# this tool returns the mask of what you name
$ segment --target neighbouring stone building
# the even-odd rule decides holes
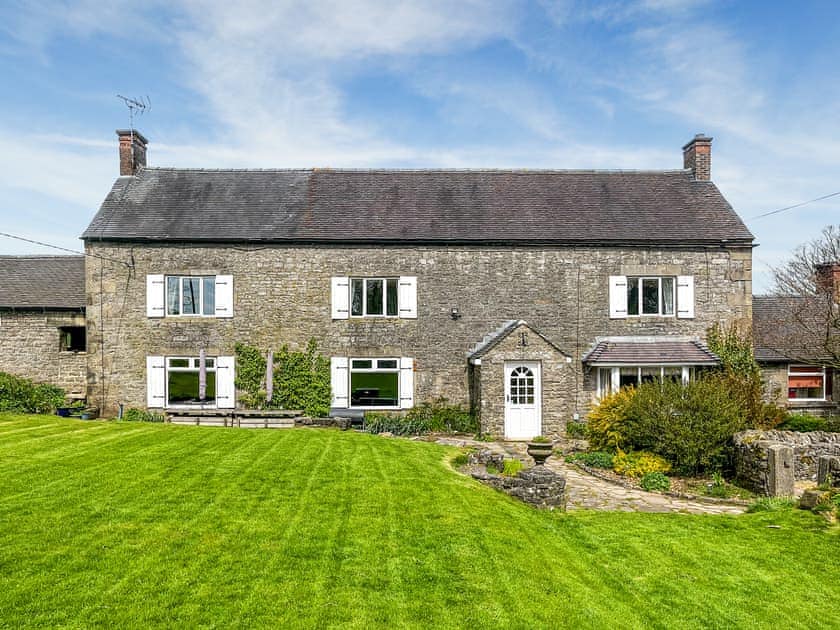
[[[5,351],[0,356],[0,371],[59,386],[65,390],[70,398],[85,398],[87,382],[87,364],[85,330],[85,281],[83,256],[0,256],[0,343]]]
[[[119,405],[158,408],[233,408],[236,404],[234,346],[239,341],[263,349],[302,348],[311,337],[331,360],[334,412],[352,409],[404,409],[439,396],[474,406],[486,431],[513,439],[560,433],[567,422],[583,417],[597,393],[653,378],[690,379],[697,367],[717,362],[703,345],[706,329],[715,322],[751,321],[752,236],[709,178],[712,140],[700,134],[684,147],[684,169],[660,171],[405,170],[213,170],[146,167],[146,139],[139,133],[120,132],[121,174],[83,236],[88,257],[86,269],[89,402],[111,412]]]
[[[833,300],[836,293],[832,292],[826,295],[808,296],[754,296],[753,327],[756,359],[762,368],[762,374],[767,387],[768,397],[796,412],[818,415],[836,414],[840,408],[837,397],[840,385],[840,374],[833,368],[828,346],[838,347],[840,339],[831,340],[831,336],[837,334],[836,316],[837,306]],[[840,265],[832,265],[836,277],[840,278]]]

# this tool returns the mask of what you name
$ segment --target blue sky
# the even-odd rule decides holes
[[[638,0],[623,2],[419,0],[188,2],[151,0],[103,3],[95,0],[23,2],[0,3],[0,230],[77,250],[81,234],[118,173],[114,129],[127,126],[127,110],[114,94],[151,98],[151,110],[135,124],[150,139],[149,165],[204,167],[503,167],[639,169],[682,167],[681,146],[699,131],[713,136],[713,179],[757,237],[754,279],[756,293],[769,288],[768,268],[830,223],[840,224],[840,196],[758,220],[755,215],[840,190],[840,3],[832,2]],[[0,254],[51,253],[37,246],[0,237]]]

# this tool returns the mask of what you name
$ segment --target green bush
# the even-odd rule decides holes
[[[650,473],[665,473],[671,470],[671,465],[663,458],[655,454],[644,452],[627,452],[619,451],[613,459],[613,469],[616,473],[633,478],[640,477]]]
[[[800,432],[809,432],[826,430],[827,422],[826,418],[814,416],[802,413],[793,413],[788,415],[784,421],[778,428],[784,430]]]
[[[134,421],[139,422],[149,422],[160,423],[165,421],[165,418],[164,414],[154,412],[136,408],[129,408],[124,411],[122,419],[123,421],[132,422]]]
[[[428,402],[421,402],[406,413],[406,417],[427,427],[427,431],[450,433],[474,433],[479,430],[475,416],[463,405],[450,404],[446,398],[441,397]]]
[[[567,437],[574,438],[587,438],[587,425],[582,422],[575,421],[567,423],[566,428],[566,433]]]
[[[670,489],[670,480],[663,472],[648,472],[642,476],[640,484],[643,489],[647,491],[666,491]]]
[[[629,446],[625,432],[625,426],[629,408],[635,396],[636,390],[631,387],[625,387],[616,392],[606,395],[590,411],[587,422],[587,432],[590,447],[596,450],[604,450],[615,451]]]
[[[428,423],[425,418],[411,417],[403,415],[381,412],[365,412],[365,430],[374,434],[389,432],[395,435],[421,435],[430,432],[430,428]]]
[[[613,469],[614,454],[602,451],[592,451],[594,452],[576,453],[566,457],[566,462],[574,463],[578,462],[588,467],[607,469]]]
[[[518,459],[504,459],[504,466],[501,474],[505,476],[512,477],[517,475],[523,468],[523,463]]]
[[[463,453],[459,453],[452,458],[450,462],[454,468],[458,468],[467,464],[469,460],[467,454],[462,452]]]
[[[65,393],[61,388],[46,384],[36,384],[31,380],[5,373],[0,372],[0,411],[9,411],[23,413],[53,413],[55,409],[64,405]]]
[[[753,504],[748,507],[747,511],[751,513],[760,512],[773,512],[793,509],[797,507],[797,500],[787,497],[763,497],[756,500]]]

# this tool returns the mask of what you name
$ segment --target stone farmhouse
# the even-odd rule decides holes
[[[331,360],[333,412],[338,415],[366,409],[400,410],[439,397],[473,406],[485,431],[512,439],[561,434],[567,422],[583,418],[598,393],[654,378],[692,379],[697,369],[718,362],[703,344],[705,332],[712,323],[751,322],[752,235],[710,179],[712,139],[699,134],[683,147],[683,168],[657,171],[497,170],[217,170],[147,167],[145,138],[136,131],[119,131],[120,175],[84,234],[87,308],[87,395],[89,403],[113,414],[118,405],[164,409],[233,409],[236,405],[234,346],[238,341],[263,349],[302,348],[311,337]]]
[[[56,385],[64,389],[71,398],[83,399],[86,395],[87,367],[85,327],[85,281],[83,256],[0,256],[0,345],[5,350],[0,356],[0,371]]]

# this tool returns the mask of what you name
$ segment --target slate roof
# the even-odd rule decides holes
[[[566,353],[539,331],[528,324],[523,320],[506,320],[500,327],[486,335],[483,340],[471,348],[467,353],[468,359],[476,359],[485,355],[515,330],[521,326],[525,327],[542,339],[561,354],[565,356],[571,356]]]
[[[83,310],[85,306],[85,272],[83,256],[0,256],[0,308],[29,309],[66,309]]]
[[[672,364],[677,365],[719,365],[719,358],[701,343],[694,340],[679,340],[643,338],[637,340],[623,339],[601,340],[582,358],[583,362],[595,365],[641,365],[645,364],[658,365]]]
[[[694,180],[688,170],[656,171],[413,170],[220,170],[144,168],[134,177],[119,177],[82,237],[86,239],[154,241],[380,243],[428,242],[471,243],[561,243],[584,244],[637,243],[675,245],[729,241],[750,244],[754,238],[712,182]]]
[[[794,296],[753,296],[753,330],[754,354],[757,361],[771,363],[801,362],[807,359],[818,361],[828,358],[820,335],[825,331],[825,306],[818,297]]]

